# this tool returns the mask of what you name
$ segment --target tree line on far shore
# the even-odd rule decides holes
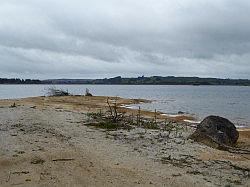
[[[117,76],[117,77],[101,79],[51,79],[45,80],[23,79],[12,79],[0,78],[0,84],[105,84],[132,85],[233,85],[246,86],[250,86],[250,80],[248,79],[228,79],[210,78],[188,77],[182,77],[166,76],[168,77],[157,76],[145,77],[143,76],[135,78],[122,78],[121,76]]]
[[[10,79],[4,78],[0,78],[0,84],[42,84],[42,81],[41,80],[29,79],[22,79],[14,78]]]

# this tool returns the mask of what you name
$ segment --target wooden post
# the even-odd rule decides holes
[[[102,118],[102,109],[100,109],[100,118]]]
[[[141,116],[140,111],[141,113],[140,109],[141,109],[139,105],[138,118],[138,123],[140,127],[140,121],[141,117],[139,116]]]
[[[154,115],[155,119],[155,125],[157,121],[157,112],[155,108],[155,117]]]

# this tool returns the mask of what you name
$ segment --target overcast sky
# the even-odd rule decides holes
[[[226,78],[250,78],[250,0],[0,0],[0,77],[38,78],[42,79],[53,78],[103,78],[121,75],[122,77],[159,75],[166,76],[170,75],[181,76],[219,77]]]

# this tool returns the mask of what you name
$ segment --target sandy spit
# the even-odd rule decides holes
[[[249,155],[239,155],[213,149],[186,139],[192,133],[193,129],[186,126],[183,131],[170,134],[157,130],[152,130],[136,127],[131,130],[108,131],[84,125],[89,121],[87,112],[107,109],[106,97],[87,97],[42,97],[13,100],[0,100],[0,186],[221,186],[230,185],[249,186],[250,182],[249,177],[250,166]],[[249,149],[249,130],[240,131],[239,146]],[[144,100],[123,99],[119,98],[116,102],[120,105],[127,105],[136,102],[148,102]],[[130,113],[137,112],[129,109],[125,109]],[[181,125],[180,120],[176,118],[176,123]],[[9,107],[15,102],[17,107]],[[146,111],[143,115],[152,115]]]

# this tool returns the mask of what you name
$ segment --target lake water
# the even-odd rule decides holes
[[[152,85],[54,85],[58,88],[61,88],[67,90],[73,94],[84,94],[87,87],[93,95],[114,96],[118,96],[128,98],[142,98],[154,100],[154,102],[147,104],[140,105],[143,109],[160,111],[169,114],[176,114],[180,111],[193,115],[200,120],[206,116],[211,115],[219,115],[229,119],[239,126],[246,126],[250,127],[250,87],[230,86],[186,86]],[[42,96],[46,95],[49,85],[0,85],[0,99],[21,98],[35,96]]]

